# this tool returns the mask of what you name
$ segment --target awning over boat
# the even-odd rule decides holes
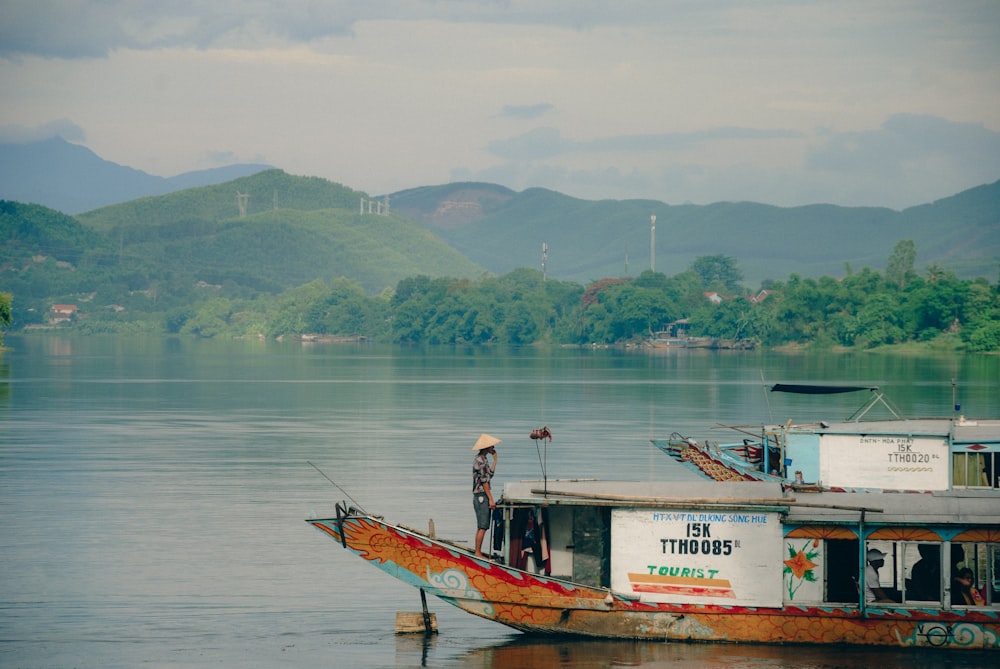
[[[771,389],[772,392],[783,392],[801,394],[835,394],[868,390],[872,391],[879,390],[879,386],[843,386],[794,384],[774,384]]]

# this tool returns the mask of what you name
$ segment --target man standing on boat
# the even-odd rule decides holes
[[[477,523],[477,529],[475,541],[475,556],[482,557],[481,547],[492,518],[492,511],[496,506],[492,493],[490,483],[496,469],[498,458],[495,446],[501,443],[501,440],[484,433],[479,438],[472,449],[476,454],[473,464],[473,500]],[[488,458],[489,453],[493,455],[492,466]]]

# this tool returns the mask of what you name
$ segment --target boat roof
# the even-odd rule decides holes
[[[796,494],[790,504],[786,523],[822,523],[857,522],[861,511],[865,510],[865,522],[873,524],[918,525],[1000,525],[1000,498],[995,491],[981,490],[954,490],[918,493],[896,492],[835,492]]]
[[[504,502],[513,505],[552,506],[565,505],[625,508],[709,508],[753,511],[772,510],[786,513],[785,524],[830,523],[856,523],[864,510],[865,522],[873,524],[918,525],[1000,525],[1000,498],[995,491],[959,490],[923,493],[843,492],[785,492],[779,482],[720,482],[714,481],[650,482],[577,479],[572,480],[535,480],[508,482],[504,488]]]
[[[714,504],[722,503],[726,499],[731,499],[734,503],[745,505],[751,500],[761,500],[769,504],[780,503],[783,499],[782,485],[778,482],[740,482],[726,483],[723,489],[717,481],[665,481],[653,482],[588,479],[563,479],[559,480],[525,480],[506,483],[504,489],[504,501],[515,504],[584,505],[627,506],[631,505],[646,506],[665,504],[689,503],[693,500],[709,500]]]
[[[867,434],[917,436],[946,436],[951,432],[953,441],[959,443],[1000,443],[1000,420],[995,419],[975,420],[940,418],[917,418],[915,419],[898,419],[828,422],[804,424],[794,424],[788,429],[793,432],[805,432],[823,434]]]
[[[1000,442],[1000,420],[994,419],[986,420],[960,421],[955,423],[953,441],[961,443],[982,443],[987,442],[996,443]]]

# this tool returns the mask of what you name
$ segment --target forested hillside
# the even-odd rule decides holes
[[[282,210],[312,211],[329,209],[358,212],[360,200],[365,194],[318,177],[292,176],[280,170],[268,170],[251,176],[239,178],[222,184],[188,189],[162,196],[142,198],[101,208],[76,216],[84,224],[103,231],[126,231],[165,225],[173,225],[187,221],[219,221],[239,218],[242,214],[237,195],[245,195],[245,215]]]
[[[415,275],[473,277],[483,271],[425,228],[395,213],[360,213],[360,202],[367,195],[321,179],[296,177],[274,170],[215,186],[193,189],[102,208],[74,218],[39,206],[4,202],[0,291],[14,294],[15,326],[47,322],[52,303],[85,303],[90,320],[139,321],[163,319],[170,310],[192,310],[205,300],[219,297],[252,299],[310,283],[348,277],[370,294],[393,288],[400,279]],[[244,217],[236,194],[246,194]]]
[[[72,328],[80,332],[152,332],[214,337],[326,335],[431,344],[644,343],[659,331],[768,345],[813,344],[869,347],[922,340],[979,351],[1000,350],[1000,295],[994,278],[963,278],[954,267],[976,267],[997,250],[997,183],[906,212],[824,206],[783,209],[748,203],[670,206],[651,201],[583,201],[540,189],[516,193],[499,187],[459,184],[376,199],[341,185],[273,170],[218,185],[136,200],[71,217],[40,206],[0,202],[0,294],[10,296],[12,327]],[[656,254],[656,271],[649,271],[649,211],[655,211],[657,244],[684,251]],[[541,265],[541,240],[551,245],[546,272],[512,265]],[[583,281],[564,279],[567,248]],[[441,234],[491,270],[489,274],[441,238]],[[607,260],[624,250],[621,267]],[[995,276],[1000,263],[983,265]]]
[[[655,270],[670,274],[682,271],[701,255],[724,254],[738,259],[750,286],[789,276],[840,276],[852,268],[882,268],[897,241],[908,238],[917,244],[917,267],[941,266],[963,278],[985,277],[995,279],[1000,268],[1000,181],[926,205],[897,212],[886,208],[854,208],[820,204],[789,209],[747,202],[700,205],[671,205],[651,200],[587,201],[542,189],[530,189],[520,193],[500,190],[489,184],[452,184],[411,190],[391,196],[395,206],[435,229],[467,257],[498,274],[520,266],[541,267],[543,242],[549,247],[546,268],[550,277],[585,282],[608,276],[635,276],[650,267],[651,216],[655,216]]]
[[[313,281],[345,277],[358,281],[367,291],[376,292],[394,286],[399,279],[421,273],[474,276],[482,270],[443,243],[436,235],[393,213],[377,214],[378,208],[361,213],[361,201],[369,202],[367,195],[319,178],[293,176],[276,169],[216,186],[192,189],[156,198],[148,198],[96,210],[78,217],[83,223],[103,232],[132,256],[150,259],[171,273],[192,276],[215,286],[229,282],[255,290],[274,292]],[[238,195],[243,197],[242,212]]]

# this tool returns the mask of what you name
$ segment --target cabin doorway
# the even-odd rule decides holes
[[[610,587],[610,558],[611,536],[610,509],[606,507],[594,507],[580,506],[573,509],[573,581],[599,587]]]
[[[826,544],[826,601],[830,602],[859,604],[860,599],[858,584],[859,541],[855,539],[827,539]]]
[[[548,513],[551,560],[551,575],[596,587],[610,587],[611,512],[609,508],[581,506],[552,506],[547,508]]]

